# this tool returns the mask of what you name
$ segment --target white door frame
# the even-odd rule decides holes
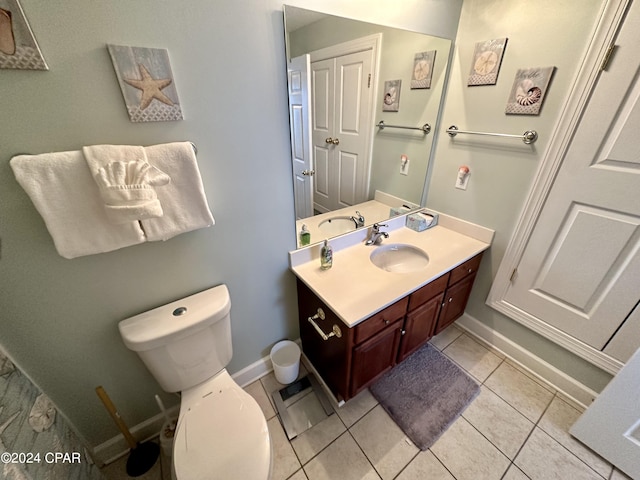
[[[509,286],[511,277],[522,257],[525,248],[561,164],[591,93],[601,71],[601,66],[622,22],[627,6],[631,0],[608,0],[603,6],[591,43],[555,129],[548,148],[536,174],[533,185],[495,278],[486,303],[491,307],[610,373],[615,374],[622,366],[621,362],[589,346],[507,302],[505,296]]]

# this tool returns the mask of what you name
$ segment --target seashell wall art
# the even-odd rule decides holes
[[[536,67],[538,68],[519,69],[516,74],[513,86],[506,105],[505,114],[534,115],[538,115],[540,111],[547,90],[556,67]]]
[[[0,0],[0,68],[5,69],[40,70],[49,70],[46,63],[18,0]]]

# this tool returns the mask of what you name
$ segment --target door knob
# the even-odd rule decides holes
[[[304,170],[300,173],[305,176],[313,176],[315,174],[315,170]]]
[[[325,143],[330,144],[338,145],[339,144],[339,140],[340,139],[336,138],[329,137],[325,139]]]
[[[339,144],[339,140],[338,138],[334,138],[332,141],[332,142],[334,145],[338,145]]]

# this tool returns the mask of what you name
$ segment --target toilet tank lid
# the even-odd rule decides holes
[[[126,346],[133,351],[146,351],[167,343],[167,341],[180,339],[225,317],[230,311],[231,305],[229,292],[226,285],[222,284],[142,313],[121,321],[118,326],[121,335]]]

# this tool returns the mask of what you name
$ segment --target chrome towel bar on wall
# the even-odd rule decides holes
[[[400,126],[396,125],[390,125],[386,124],[381,120],[377,125],[378,128],[382,130],[385,128],[393,128],[413,130],[419,130],[423,132],[424,134],[428,134],[430,132],[431,128],[430,124],[426,123],[423,126],[419,127]]]
[[[531,130],[525,131],[522,135],[506,134],[497,133],[479,132],[459,130],[457,126],[453,125],[446,130],[450,137],[454,137],[458,134],[469,134],[478,135],[493,136],[515,138],[519,138],[526,144],[531,144],[535,143],[538,138],[538,134],[535,130]]]

